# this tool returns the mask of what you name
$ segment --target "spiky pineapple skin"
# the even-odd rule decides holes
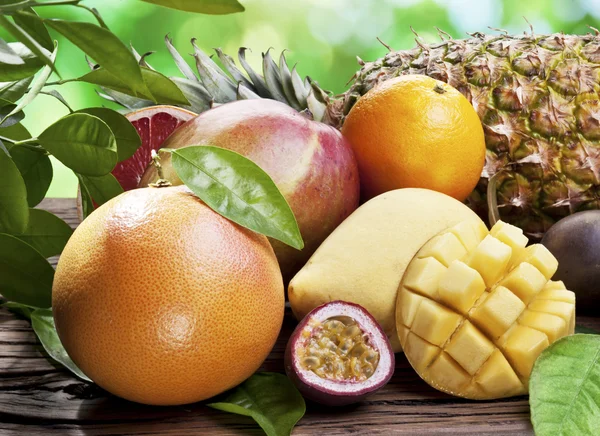
[[[489,179],[495,175],[499,211],[502,219],[524,229],[530,237],[539,238],[558,219],[581,210],[600,209],[600,36],[590,34],[581,36],[560,34],[542,36],[528,35],[519,36],[474,34],[472,38],[463,40],[446,40],[438,44],[426,45],[419,42],[418,47],[405,51],[392,51],[379,60],[363,64],[351,88],[330,109],[339,126],[359,98],[379,83],[399,75],[410,74],[423,74],[448,83],[464,94],[476,109],[484,127],[487,149],[486,162],[480,182],[467,202],[481,215],[487,217],[486,191]]]

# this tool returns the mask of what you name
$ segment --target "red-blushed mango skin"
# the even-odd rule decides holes
[[[81,370],[102,388],[125,399],[151,405],[178,405],[204,400],[236,386],[252,375],[268,356],[278,336],[283,319],[285,302],[282,277],[273,250],[266,237],[244,228],[217,214],[184,187],[135,189],[121,194],[98,208],[78,227],[64,249],[57,267],[53,285],[52,304],[57,332],[68,354]]]
[[[363,401],[366,397],[375,392],[387,384],[393,375],[395,368],[395,357],[390,343],[381,327],[368,311],[361,306],[353,303],[342,301],[332,301],[316,308],[301,320],[288,341],[284,357],[285,370],[287,375],[304,397],[310,400],[326,406],[344,406]],[[301,371],[297,370],[298,365],[293,364],[295,357],[293,352],[296,342],[302,339],[302,332],[306,325],[314,318],[319,318],[319,312],[331,305],[343,305],[348,312],[358,312],[368,319],[367,323],[359,323],[360,328],[372,332],[377,329],[382,338],[386,338],[378,349],[380,354],[385,353],[388,357],[388,366],[385,370],[385,376],[377,384],[365,389],[350,393],[309,383]],[[380,359],[380,364],[384,365],[385,359]]]
[[[296,217],[305,245],[303,250],[299,251],[275,240],[271,240],[285,279],[289,280],[304,264],[325,238],[348,216],[359,206],[359,182],[357,165],[350,144],[337,129],[322,123],[313,121],[282,103],[267,99],[254,99],[228,103],[205,112],[181,126],[163,144],[163,148],[178,148],[191,145],[210,145],[233,150],[252,160],[270,175],[288,202]],[[165,177],[172,182],[181,183],[170,165],[170,157],[163,155],[162,163]],[[140,183],[146,185],[157,178],[155,169],[151,166]]]

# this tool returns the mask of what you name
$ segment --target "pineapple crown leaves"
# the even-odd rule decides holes
[[[166,34],[165,41],[166,47],[183,77],[169,77],[183,93],[191,105],[185,107],[199,114],[217,105],[237,100],[261,98],[277,100],[318,121],[326,121],[328,116],[328,106],[330,102],[330,94],[320,88],[318,84],[309,77],[302,79],[294,65],[290,71],[285,55],[285,50],[281,53],[277,63],[271,55],[271,48],[262,54],[262,74],[251,67],[246,58],[247,48],[241,47],[238,51],[238,65],[234,59],[219,48],[214,49],[221,66],[216,62],[215,55],[210,56],[197,46],[195,38],[191,40],[197,75],[174,46],[171,38]],[[121,92],[103,87],[99,95],[104,98],[117,103],[131,110],[153,105],[153,102],[124,94]],[[142,66],[153,69],[147,62],[147,58],[153,51],[141,55],[131,46],[133,54]]]

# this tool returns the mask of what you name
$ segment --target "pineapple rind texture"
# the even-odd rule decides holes
[[[531,370],[537,357],[547,346],[564,336],[574,333],[575,311],[575,297],[573,292],[566,290],[562,282],[551,281],[546,272],[555,270],[553,258],[541,257],[551,266],[544,271],[540,271],[541,262],[529,263],[532,257],[523,255],[527,241],[515,227],[499,221],[486,235],[474,227],[470,233],[466,227],[475,226],[472,222],[462,222],[434,237],[420,249],[407,268],[399,289],[396,312],[397,329],[399,338],[408,360],[423,379],[438,390],[470,399],[491,399],[526,394]],[[455,246],[456,234],[477,235],[477,246],[470,240],[461,250]]]
[[[499,173],[495,180],[500,216],[505,221],[522,228],[529,237],[537,241],[555,221],[576,211],[600,208],[600,67],[600,35],[486,35],[477,33],[467,40],[449,40],[429,45],[419,42],[419,46],[411,50],[391,52],[377,61],[364,63],[353,84],[337,107],[339,124],[359,98],[379,83],[403,74],[423,74],[448,83],[465,95],[475,108],[484,126],[487,149],[486,164],[479,184],[469,200],[470,205],[483,217],[487,217],[486,191],[489,178]]]

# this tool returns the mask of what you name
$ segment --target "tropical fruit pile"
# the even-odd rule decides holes
[[[185,92],[200,116],[176,107],[147,107],[128,115],[143,140],[141,148],[112,172],[126,192],[96,209],[74,233],[59,262],[52,295],[57,331],[70,357],[93,381],[118,396],[150,404],[182,404],[212,397],[243,382],[259,368],[278,338],[285,306],[285,284],[291,309],[299,324],[287,343],[285,373],[304,397],[332,407],[357,402],[384,386],[393,375],[396,359],[406,358],[422,379],[438,390],[461,397],[482,400],[526,394],[539,354],[575,330],[575,293],[595,294],[585,288],[585,269],[599,259],[592,249],[577,253],[569,241],[598,235],[598,215],[575,215],[549,229],[555,221],[578,210],[596,208],[595,128],[598,82],[597,38],[560,35],[545,37],[477,36],[390,54],[376,62],[363,64],[350,90],[339,98],[328,97],[313,80],[303,80],[281,59],[277,66],[266,52],[262,76],[249,67],[241,50],[240,59],[247,76],[220,50],[216,52],[227,73],[195,46],[198,70],[197,86]],[[528,243],[544,236],[543,245]]]

